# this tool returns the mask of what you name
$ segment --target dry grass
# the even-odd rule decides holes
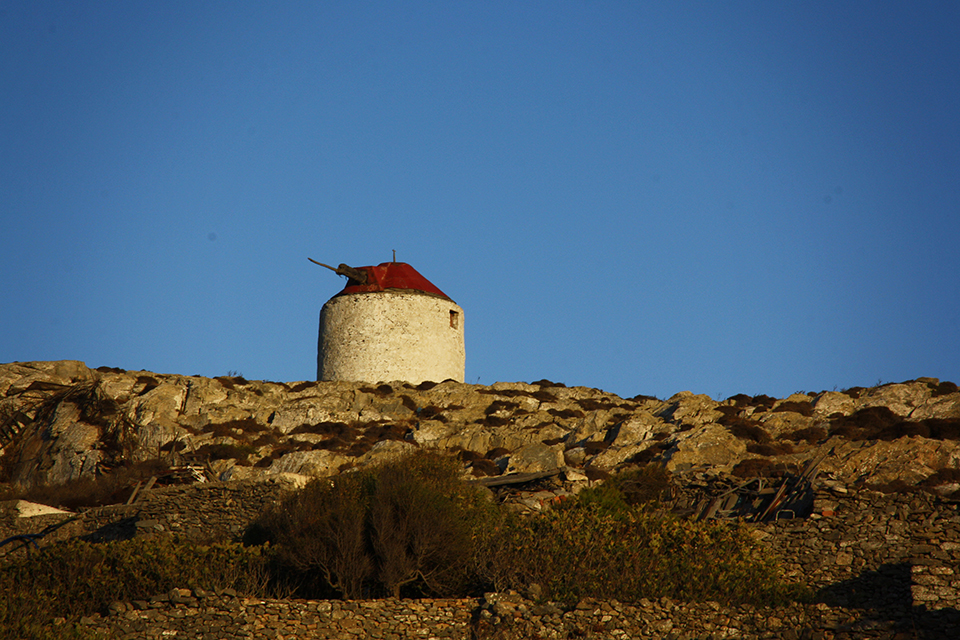
[[[829,433],[823,427],[810,427],[792,431],[783,435],[781,439],[797,442],[804,441],[809,444],[815,444],[826,439]]]
[[[752,454],[773,457],[781,455],[788,455],[795,452],[794,448],[790,443],[772,442],[767,443],[751,443],[747,445],[747,451]]]
[[[108,473],[96,477],[77,479],[64,484],[52,485],[44,485],[28,488],[23,488],[16,485],[7,485],[5,491],[0,497],[5,500],[21,499],[69,510],[122,503],[126,501],[138,481],[144,481],[153,476],[163,475],[170,467],[166,460],[156,459],[118,468]]]
[[[733,467],[731,473],[735,476],[744,478],[763,477],[771,477],[774,466],[773,462],[765,458],[750,458],[742,461]]]
[[[729,432],[740,440],[748,440],[755,443],[766,443],[771,441],[771,437],[768,432],[764,429],[755,421],[744,419],[736,422],[728,427]]]

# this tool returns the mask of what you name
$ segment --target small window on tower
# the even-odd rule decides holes
[[[459,313],[454,310],[449,310],[450,320],[450,327],[455,329],[459,329]]]

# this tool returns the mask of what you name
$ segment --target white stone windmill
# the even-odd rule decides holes
[[[320,316],[317,364],[317,379],[323,381],[335,380],[375,382],[401,380],[416,384],[426,381],[440,382],[449,378],[463,383],[465,370],[464,325],[463,310],[445,294],[408,264],[396,261],[354,268],[341,263],[336,269],[308,258],[312,262],[328,268],[348,278],[345,287],[323,305]]]

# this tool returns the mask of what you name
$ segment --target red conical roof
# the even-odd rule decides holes
[[[355,267],[359,271],[365,271],[367,275],[366,283],[358,284],[354,279],[349,279],[346,286],[338,295],[345,294],[376,292],[391,290],[399,290],[414,291],[437,296],[450,300],[450,298],[424,277],[409,264],[400,262],[388,262],[373,266]]]

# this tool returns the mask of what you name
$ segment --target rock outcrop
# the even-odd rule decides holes
[[[6,480],[26,486],[65,483],[152,460],[201,466],[210,480],[270,478],[283,474],[324,477],[419,450],[436,450],[460,456],[466,474],[476,477],[561,470],[574,481],[600,477],[628,466],[657,462],[676,474],[708,470],[746,477],[796,471],[819,451],[830,450],[819,468],[843,484],[888,485],[892,483],[938,486],[944,494],[959,488],[946,470],[960,467],[960,392],[955,384],[930,378],[872,388],[793,395],[784,399],[740,395],[721,401],[684,391],[664,400],[642,396],[626,399],[599,390],[540,381],[483,386],[452,382],[412,384],[392,382],[375,386],[361,383],[248,381],[240,377],[209,378],[103,368],[92,370],[77,361],[0,364],[0,436]]]
[[[524,488],[498,498],[523,512],[544,508],[610,473],[655,462],[676,478],[669,504],[677,513],[696,513],[702,504],[726,505],[733,490],[769,488],[783,476],[820,460],[809,518],[762,520],[751,531],[761,546],[780,561],[787,579],[802,579],[820,591],[820,602],[775,608],[644,600],[630,605],[586,599],[566,609],[512,592],[462,600],[306,601],[273,601],[182,588],[145,601],[112,603],[108,614],[82,618],[81,625],[114,638],[216,632],[218,637],[342,637],[380,634],[386,637],[730,637],[955,637],[960,629],[959,526],[956,507],[960,489],[960,391],[955,384],[928,378],[871,388],[793,395],[785,399],[738,395],[722,401],[684,391],[664,400],[642,396],[626,399],[596,389],[570,388],[546,381],[478,386],[447,381],[438,384],[247,381],[239,377],[206,378],[104,368],[92,370],[77,361],[0,364],[0,472],[3,480],[25,486],[68,484],[137,467],[176,469],[195,484],[154,488],[120,502],[67,514],[22,501],[7,501],[0,514],[2,537],[108,540],[143,535],[239,538],[256,515],[311,477],[323,477],[426,449],[459,456],[465,473],[495,490],[525,478]]]

